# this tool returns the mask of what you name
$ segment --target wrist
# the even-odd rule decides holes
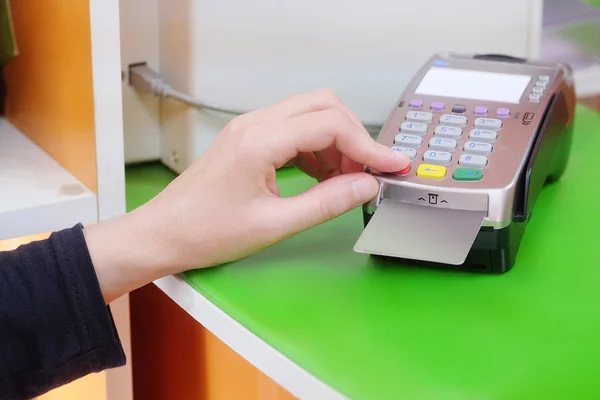
[[[166,275],[173,273],[177,268],[173,264],[160,233],[151,218],[147,217],[143,209],[139,209],[130,213],[115,217],[98,223],[85,226],[84,234],[89,253],[97,275],[103,295],[107,304],[119,297]]]

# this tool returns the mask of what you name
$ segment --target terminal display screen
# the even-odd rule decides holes
[[[432,67],[425,75],[416,89],[416,94],[435,96],[478,100],[518,104],[532,77],[528,75],[524,75],[490,72],[448,68]]]

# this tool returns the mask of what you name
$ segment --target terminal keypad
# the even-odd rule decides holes
[[[409,108],[394,140],[393,150],[405,153],[413,161],[417,161],[419,165],[415,169],[418,177],[433,179],[443,179],[446,175],[446,167],[456,162],[457,166],[452,178],[457,181],[477,181],[483,179],[483,170],[489,166],[488,156],[493,153],[495,143],[499,140],[504,121],[512,115],[511,110],[507,108],[491,109],[483,104],[471,110],[460,104],[451,105],[449,109],[444,114],[445,104],[441,102],[433,102],[428,106],[418,99],[410,100]],[[543,84],[545,77],[541,76],[533,94],[542,95],[545,88]],[[417,160],[418,148],[426,146],[421,159]],[[466,135],[466,142],[458,143]],[[402,173],[408,173],[408,169]],[[428,136],[431,131],[432,135]]]

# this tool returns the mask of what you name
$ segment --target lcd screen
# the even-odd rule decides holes
[[[445,68],[432,67],[425,75],[416,90],[416,94],[487,101],[510,103],[518,104],[531,79],[531,76],[523,75]]]

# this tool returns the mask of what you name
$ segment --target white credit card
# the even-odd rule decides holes
[[[361,253],[456,265],[464,263],[486,216],[486,211],[457,210],[405,203],[384,199],[379,205],[367,226],[355,244],[354,250]]]

